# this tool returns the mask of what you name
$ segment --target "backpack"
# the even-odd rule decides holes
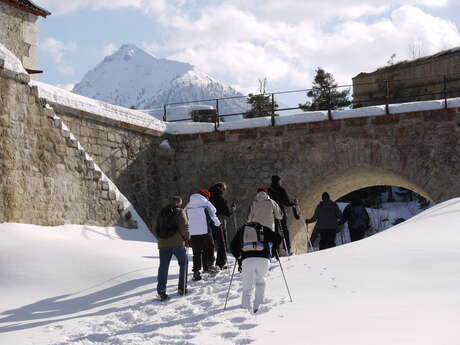
[[[263,251],[265,248],[264,234],[262,225],[258,223],[250,223],[243,226],[241,237],[241,251],[245,252],[250,251]]]
[[[367,212],[364,206],[362,205],[351,206],[350,223],[352,224],[350,224],[352,228],[367,228],[368,226],[368,217]]]
[[[179,230],[177,225],[176,218],[175,209],[171,207],[163,208],[157,218],[156,229],[156,233],[158,238],[164,239],[172,237]]]

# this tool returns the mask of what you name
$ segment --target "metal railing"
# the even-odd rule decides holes
[[[347,85],[342,85],[326,90],[327,98],[326,105],[315,108],[310,111],[327,111],[328,119],[332,121],[332,110],[350,109],[374,105],[385,105],[385,112],[389,114],[389,104],[439,99],[443,99],[445,108],[447,108],[447,99],[451,97],[460,97],[460,74],[435,75],[416,78],[394,79],[384,79],[373,82],[359,82]],[[214,123],[217,130],[220,120],[230,117],[247,115],[250,108],[247,102],[249,95],[206,99],[184,102],[176,102],[163,105],[163,120],[172,122],[191,121],[191,117],[178,119],[168,119],[168,111],[174,109],[174,106],[180,106],[197,104],[206,105],[212,105],[216,111]],[[306,103],[309,99],[307,93],[314,89],[298,89],[293,90],[254,95],[265,97],[271,101],[266,104],[266,111],[259,115],[270,117],[272,126],[276,125],[276,117],[282,112],[298,110],[302,112],[306,111],[301,108],[301,103],[294,106],[285,105],[280,99],[286,95],[290,96],[302,93]],[[348,107],[338,108],[334,103],[334,91],[354,88],[354,93],[348,98],[350,103]],[[247,106],[246,111],[225,113],[224,104],[230,101],[240,107]],[[362,87],[367,88],[366,92],[358,92]],[[284,106],[279,107],[278,102]],[[453,83],[457,84],[450,87]]]

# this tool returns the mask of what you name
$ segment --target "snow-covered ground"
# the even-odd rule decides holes
[[[331,249],[282,259],[283,266],[294,302],[289,301],[279,265],[275,262],[271,264],[268,280],[266,305],[254,316],[239,308],[241,288],[239,273],[235,275],[227,311],[222,311],[231,273],[224,272],[211,279],[190,284],[191,294],[185,297],[175,296],[178,268],[172,261],[168,293],[174,296],[169,302],[161,303],[155,297],[156,275],[158,264],[158,253],[152,236],[145,231],[70,225],[52,228],[15,224],[0,224],[2,239],[0,243],[0,344],[34,345],[53,344],[104,345],[121,344],[145,345],[156,344],[304,344],[405,345],[460,344],[460,297],[458,293],[460,252],[460,199],[453,199],[432,208],[395,227],[363,240]]]

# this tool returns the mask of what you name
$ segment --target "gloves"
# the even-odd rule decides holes
[[[231,204],[231,209],[233,213],[236,209],[236,205],[234,202]]]

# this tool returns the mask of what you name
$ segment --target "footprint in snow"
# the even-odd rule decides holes
[[[238,336],[238,332],[225,332],[220,335],[224,338],[234,338]]]
[[[239,339],[235,339],[234,341],[236,345],[245,345],[250,344],[255,341],[249,338],[241,338]]]
[[[243,317],[235,317],[229,320],[233,323],[241,323],[247,320],[247,318]]]
[[[254,328],[258,326],[257,324],[240,324],[242,325],[238,325],[238,329],[243,330],[248,330]],[[258,310],[257,314],[259,312]]]

